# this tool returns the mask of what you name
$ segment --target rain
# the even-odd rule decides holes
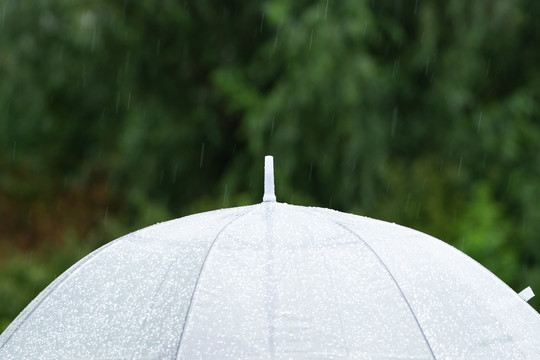
[[[536,0],[467,2],[317,0],[304,3],[276,0],[261,2],[132,1],[79,3],[51,0],[34,7],[16,0],[3,0],[0,5],[0,358],[36,358],[21,352],[30,332],[34,354],[50,354],[49,358],[177,358],[311,358],[315,357],[370,358],[407,356],[421,358],[540,358],[535,338],[540,298],[529,296],[540,289],[539,206],[540,111],[537,105],[540,51],[537,47],[540,5]],[[385,291],[403,311],[405,330],[396,325],[390,309],[372,314],[379,327],[357,314]],[[484,333],[479,333],[473,320],[466,326],[450,315],[435,326],[429,320],[455,311],[470,319],[487,308]],[[264,157],[274,158],[276,202],[266,201]],[[109,320],[90,324],[96,332],[85,341],[80,329],[66,332],[64,319],[76,324],[94,315]],[[61,297],[77,304],[63,316],[56,309]],[[445,290],[424,283],[435,278],[457,293],[441,295]],[[65,356],[46,345],[61,338]],[[468,336],[439,340],[460,327]],[[368,269],[388,281],[366,281]],[[382,343],[395,343],[399,353],[386,353]],[[148,308],[127,306],[139,295]],[[177,315],[160,318],[160,305]],[[111,334],[118,336],[104,345],[97,342]],[[507,322],[512,316],[528,333]],[[394,262],[398,254],[414,260]],[[469,277],[456,263],[472,271]],[[115,307],[126,310],[112,317]],[[364,290],[352,286],[358,282],[365,284]],[[409,270],[415,278],[400,277]]]

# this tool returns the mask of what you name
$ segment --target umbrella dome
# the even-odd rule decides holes
[[[259,204],[202,213],[154,225],[124,236],[98,249],[74,265],[40,293],[0,336],[0,359],[320,359],[335,358],[370,359],[540,359],[540,315],[521,297],[493,274],[460,251],[426,234],[394,224],[322,208],[295,206],[274,201],[272,158],[268,158],[264,201]]]

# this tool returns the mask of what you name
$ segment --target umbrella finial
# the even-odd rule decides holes
[[[263,202],[276,202],[276,197],[274,191],[274,177],[273,160],[273,156],[265,156],[264,183],[264,191]]]

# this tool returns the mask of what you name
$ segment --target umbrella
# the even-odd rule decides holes
[[[265,196],[260,204],[201,213],[144,228],[109,243],[80,260],[41,292],[12,323],[0,337],[0,359],[7,359],[312,359],[344,358],[359,359],[540,359],[540,315],[524,300],[532,295],[529,288],[520,296],[489,271],[463,253],[441,241],[420,232],[394,224],[322,208],[297,206],[276,202],[273,179],[273,159],[266,157]]]

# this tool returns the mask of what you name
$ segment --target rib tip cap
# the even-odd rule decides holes
[[[527,302],[536,295],[534,293],[530,286],[523,290],[518,294],[521,298]]]

